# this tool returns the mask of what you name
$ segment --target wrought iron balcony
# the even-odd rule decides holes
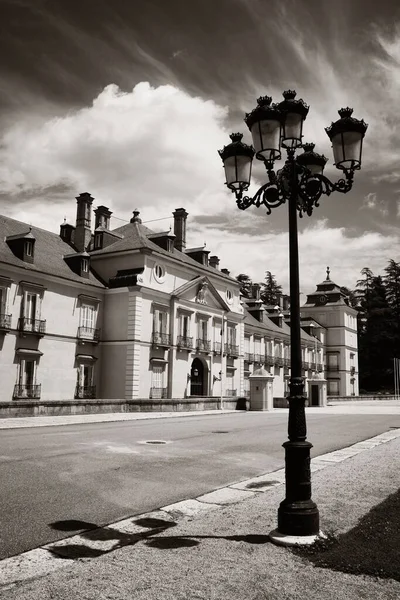
[[[321,363],[317,363],[317,371],[319,372],[323,372],[324,368],[324,365]]]
[[[283,358],[283,363],[284,367],[290,367],[290,358],[286,357]]]
[[[232,344],[228,343],[225,343],[224,349],[226,354],[229,356],[234,357],[238,357],[239,355],[239,346],[237,345]]]
[[[196,347],[198,351],[203,352],[210,352],[211,350],[211,341],[198,338],[196,342]]]
[[[311,365],[311,369],[314,371],[318,370],[317,369],[317,367],[316,362],[311,362],[310,365]]]
[[[222,343],[220,342],[214,342],[213,350],[215,354],[221,354],[222,347]]]
[[[79,326],[77,336],[79,340],[80,341],[85,342],[89,342],[98,343],[98,342],[100,338],[100,329],[95,328],[91,328],[83,326]]]
[[[152,342],[153,346],[157,346],[168,347],[171,345],[170,334],[166,333],[153,332],[152,335]]]
[[[273,366],[275,362],[275,360],[273,356],[268,354],[265,357],[265,361],[264,361],[267,366]]]
[[[187,349],[191,350],[193,347],[193,337],[181,336],[180,334],[177,339],[177,344],[178,348],[183,349]]]
[[[18,323],[18,327],[19,331],[24,333],[31,334],[41,337],[45,334],[46,326],[46,321],[44,320],[27,318],[25,317],[20,317]]]
[[[75,391],[75,399],[92,399],[96,398],[96,386],[92,385],[93,386],[85,386],[77,385]]]
[[[237,395],[237,389],[227,389],[225,392],[225,396],[228,397],[236,397]]]
[[[244,360],[247,362],[251,363],[254,362],[254,354],[252,353],[245,352]]]
[[[275,365],[280,367],[284,366],[284,361],[283,357],[279,356],[275,356]]]
[[[307,361],[302,361],[302,369],[305,370],[309,370],[310,368],[311,363]]]
[[[167,388],[165,387],[151,387],[150,390],[150,399],[163,399],[167,398]]]
[[[7,315],[2,313],[0,313],[0,330],[10,330],[11,328],[11,315]]]
[[[14,388],[13,399],[40,399],[41,393],[41,384],[16,384]]]

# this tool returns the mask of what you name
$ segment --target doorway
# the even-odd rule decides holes
[[[319,386],[314,384],[312,384],[311,387],[311,406],[319,406]]]
[[[206,395],[206,368],[203,362],[199,358],[195,358],[192,363],[190,378],[190,396],[202,396]]]

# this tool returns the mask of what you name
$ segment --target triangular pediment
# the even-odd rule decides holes
[[[225,302],[214,286],[206,276],[199,276],[184,284],[175,290],[172,295],[180,300],[192,302],[200,307],[203,306],[228,311],[230,310],[229,306]]]

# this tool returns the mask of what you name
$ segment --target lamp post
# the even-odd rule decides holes
[[[303,144],[303,124],[310,109],[303,100],[296,100],[296,91],[288,90],[283,93],[284,100],[276,105],[269,96],[260,97],[254,110],[245,116],[245,121],[252,135],[253,147],[242,142],[242,133],[231,134],[231,143],[219,151],[225,169],[226,185],[235,195],[238,208],[244,210],[252,206],[264,206],[270,215],[273,208],[288,202],[289,232],[291,363],[290,392],[289,396],[288,439],[283,445],[285,449],[285,498],[278,508],[278,529],[270,534],[271,540],[281,544],[302,543],[312,543],[320,533],[318,508],[311,498],[310,452],[312,444],[307,441],[306,430],[304,383],[301,371],[301,355],[297,210],[301,218],[305,212],[309,217],[322,195],[329,195],[335,191],[346,193],[351,190],[355,171],[361,168],[362,143],[368,124],[352,117],[352,108],[339,109],[340,118],[325,130],[331,140],[336,167],[344,174],[337,182],[332,182],[322,174],[328,158],[314,152],[314,144]],[[254,156],[264,163],[267,173],[267,182],[251,197],[243,195],[250,185],[252,161]],[[281,149],[286,149],[286,159],[283,167],[275,173],[274,161],[281,158]],[[296,155],[299,149],[304,151]]]

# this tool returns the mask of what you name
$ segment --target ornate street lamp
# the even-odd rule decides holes
[[[301,218],[305,212],[310,217],[322,194],[329,195],[335,191],[346,193],[350,191],[353,185],[354,171],[360,169],[363,138],[367,129],[367,124],[352,117],[352,109],[346,108],[339,111],[340,119],[326,129],[332,144],[335,164],[344,174],[337,182],[331,182],[323,173],[327,158],[314,152],[314,144],[303,144],[303,124],[310,108],[301,100],[296,100],[296,91],[289,90],[283,93],[284,100],[278,104],[272,104],[272,99],[267,96],[259,98],[257,107],[244,118],[253,138],[254,149],[242,143],[240,134],[231,135],[232,143],[219,150],[225,169],[227,186],[235,193],[237,206],[242,210],[255,206],[264,206],[270,215],[272,209],[288,201],[289,225],[289,242],[291,327],[291,369],[289,402],[288,441],[284,443],[286,491],[285,496],[278,509],[278,529],[270,534],[272,541],[287,545],[313,543],[320,533],[318,508],[311,497],[310,452],[312,444],[307,441],[306,430],[304,382],[301,369],[300,309],[297,210]],[[242,194],[250,185],[251,165],[254,155],[266,166],[268,181],[251,197]],[[282,169],[274,172],[274,161],[281,157],[281,148],[286,148],[287,158]],[[303,153],[296,155],[296,151],[301,148]]]

